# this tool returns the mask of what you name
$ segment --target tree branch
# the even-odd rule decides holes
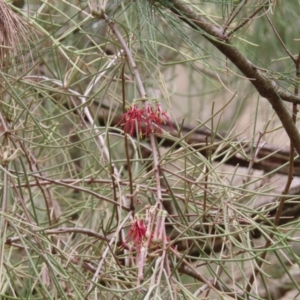
[[[285,106],[279,93],[276,83],[268,79],[230,42],[230,39],[226,33],[223,33],[223,30],[210,23],[204,18],[194,11],[191,7],[179,0],[173,0],[169,2],[167,7],[180,19],[194,29],[202,32],[202,35],[208,40],[222,53],[249,79],[261,96],[267,99],[270,103],[275,111],[294,146],[298,154],[300,154],[300,135],[295,124],[292,121],[291,115]],[[287,98],[291,100],[291,96]]]

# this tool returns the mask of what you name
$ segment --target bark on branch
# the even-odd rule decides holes
[[[298,154],[300,154],[300,135],[296,126],[292,121],[292,118],[288,110],[285,106],[283,100],[286,100],[292,102],[297,100],[298,104],[299,97],[288,94],[279,90],[275,82],[270,80],[264,76],[260,70],[253,64],[232,44],[228,35],[224,31],[224,30],[210,23],[203,17],[194,11],[192,7],[179,0],[170,0],[166,6],[169,9],[181,20],[194,29],[199,30],[204,37],[208,40],[222,53],[245,75],[254,86],[261,96],[267,99],[270,103],[275,111],[294,146]]]

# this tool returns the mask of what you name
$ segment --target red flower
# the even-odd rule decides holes
[[[144,222],[144,220],[137,218],[133,221],[130,230],[127,236],[125,241],[123,242],[122,247],[125,247],[131,237],[132,237],[132,241],[135,246],[136,246],[137,252],[140,252],[140,250],[144,241],[145,238],[146,240],[146,228]]]
[[[160,104],[157,104],[155,109],[147,101],[144,106],[141,108],[134,103],[122,116],[120,120],[117,125],[122,125],[124,128],[124,132],[129,134],[132,136],[134,135],[137,129],[138,133],[141,137],[145,136],[146,137],[151,133],[156,133],[161,134],[162,132],[161,124],[168,122],[172,128],[172,126],[167,115],[162,109]]]
[[[128,110],[128,111],[123,114],[120,121],[118,122],[117,126],[120,125],[124,126],[124,131],[129,134],[132,135],[134,135],[136,127],[137,125],[138,127],[138,131],[141,132],[141,126],[143,111],[144,110],[140,109],[134,104]]]

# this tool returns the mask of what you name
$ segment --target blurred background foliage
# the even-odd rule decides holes
[[[1,64],[0,88],[1,92],[1,182],[0,299],[285,299],[297,297],[299,291],[298,220],[275,228],[268,220],[268,212],[275,209],[286,177],[276,175],[277,170],[265,172],[251,169],[255,142],[267,142],[279,149],[288,145],[289,140],[268,102],[260,97],[244,76],[197,31],[191,29],[165,7],[172,6],[172,1],[120,1],[36,0],[10,1],[0,0]],[[154,205],[156,184],[153,175],[151,149],[148,140],[140,137],[128,137],[128,145],[124,144],[124,135],[118,123],[125,108],[140,101],[136,82],[119,39],[101,15],[102,8],[121,33],[133,56],[150,100],[163,106],[173,123],[176,134],[170,135],[171,127],[158,139],[163,197],[166,207],[170,207],[167,231],[181,257],[168,253],[172,276],[165,275],[160,283],[156,283],[158,257],[153,249],[145,263],[143,283],[137,287],[137,268],[127,249],[120,249],[133,219],[129,212],[129,199],[133,193],[136,214],[145,217],[147,205]],[[264,7],[251,20],[232,35],[231,42],[270,79],[292,93],[297,83],[295,68],[272,29],[271,21],[286,47],[295,57],[299,52],[299,1],[228,0],[212,1],[197,0],[189,3],[193,9],[213,24],[223,26],[234,11],[239,11],[228,27],[227,32],[242,24],[260,7]],[[213,133],[200,145],[208,152],[203,155],[190,145],[187,137],[198,129]],[[226,165],[227,159],[236,153],[250,163],[248,168]],[[262,268],[255,274],[261,254],[267,250],[268,255]],[[253,273],[256,277],[248,296],[243,294]],[[199,273],[188,272],[182,266],[184,259]],[[208,280],[204,283],[192,274],[200,274]],[[265,250],[264,242],[272,239],[272,246]],[[164,146],[164,140],[173,140],[173,146]],[[259,238],[253,241],[253,230],[259,231]],[[289,201],[297,204],[298,197],[294,196]],[[187,134],[182,130],[185,126],[191,130]],[[258,209],[258,203],[267,203]],[[218,150],[211,150],[214,144]]]

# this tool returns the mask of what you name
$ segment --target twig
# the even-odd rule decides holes
[[[210,280],[206,278],[200,273],[195,270],[194,266],[193,266],[187,261],[183,258],[181,254],[180,254],[175,250],[171,248],[170,247],[170,251],[181,261],[181,265],[179,266],[179,270],[183,273],[192,277],[206,284],[207,288],[211,288],[212,289],[217,293],[221,292],[219,291],[226,292],[227,295],[237,299],[244,300],[243,296],[239,293],[233,291],[225,285],[220,285],[217,281],[215,284],[211,283],[215,280]]]
[[[237,5],[238,6],[234,8],[231,14],[225,22],[225,24],[223,26],[224,30],[223,32],[224,34],[231,23],[232,23],[235,18],[239,13],[242,10],[243,6],[247,4],[248,0],[243,0]]]
[[[33,228],[32,232],[44,232],[45,234],[52,235],[58,235],[64,233],[80,233],[89,236],[94,237],[99,240],[109,242],[111,241],[104,236],[100,234],[99,233],[89,229],[76,227],[58,227],[60,228],[53,229],[35,228],[37,229]],[[6,245],[10,245],[19,241],[20,241],[21,237],[17,236],[18,237],[12,237],[8,238],[5,242]],[[27,237],[31,238],[31,236],[23,235],[22,238],[27,238]]]
[[[123,205],[118,202],[115,201],[99,194],[89,189],[88,189],[75,185],[77,183],[82,181],[80,180],[75,180],[74,185],[69,184],[61,180],[57,180],[48,178],[32,173],[31,176],[44,180],[48,181],[50,183],[68,187],[80,191],[90,194],[97,198],[113,204],[117,206],[117,207],[121,206],[124,210],[128,211],[130,210],[129,207]]]
[[[265,15],[271,27],[277,38],[287,54],[291,59],[296,66],[296,60],[292,54],[288,49],[278,33],[274,25],[270,19],[267,13]],[[298,95],[298,93],[293,93],[296,95]],[[297,71],[297,68],[296,69]]]
[[[228,34],[229,37],[235,33],[235,32],[241,28],[246,24],[253,19],[253,18],[259,11],[263,9],[265,4],[263,4],[255,10],[246,20],[237,26],[230,32]],[[267,3],[266,1],[265,3]]]
[[[218,294],[221,290],[222,293],[226,293],[226,295],[239,300],[245,300],[245,299],[242,292],[235,292],[231,290],[228,286],[221,284],[217,282],[213,285],[210,280],[207,279],[194,269],[192,265],[190,265],[184,258],[183,260],[183,264],[179,268],[180,271],[185,274],[199,281],[207,283],[206,284],[206,285],[202,287],[202,291],[209,288],[214,289]],[[249,300],[253,300],[257,298],[250,297]]]

